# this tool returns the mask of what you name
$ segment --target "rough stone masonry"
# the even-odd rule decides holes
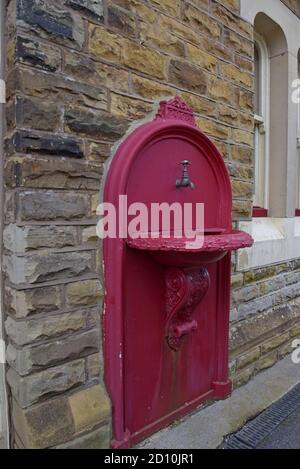
[[[195,110],[198,125],[216,144],[224,157],[232,180],[234,221],[251,218],[253,183],[253,29],[239,16],[239,0],[6,0],[6,69],[7,93],[4,171],[5,185],[4,214],[5,325],[8,345],[7,349],[11,443],[15,448],[103,448],[109,446],[111,435],[111,410],[103,379],[103,365],[101,339],[101,318],[103,286],[101,279],[101,249],[95,233],[95,214],[104,164],[114,143],[122,138],[133,121],[143,118],[155,109],[159,98],[179,95]],[[300,260],[243,273],[237,273],[233,262],[233,284],[231,343],[232,355],[231,370],[235,386],[239,386],[289,352],[292,337],[299,334]]]

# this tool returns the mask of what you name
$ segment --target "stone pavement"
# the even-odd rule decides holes
[[[223,442],[225,437],[239,430],[247,422],[262,412],[284,395],[300,382],[300,365],[293,364],[289,356],[272,367],[256,376],[246,385],[234,391],[231,397],[224,401],[220,401],[194,413],[178,423],[154,435],[140,445],[139,448],[154,449],[209,449],[218,448]],[[293,425],[292,415],[286,425]],[[264,443],[268,444],[275,444],[275,440]],[[298,425],[298,436],[300,434]],[[274,440],[278,436],[274,435]]]

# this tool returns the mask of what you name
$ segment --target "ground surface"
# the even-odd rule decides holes
[[[140,448],[157,449],[193,449],[218,448],[223,442],[225,437],[239,430],[245,423],[259,414],[284,395],[300,382],[300,365],[293,364],[289,356],[270,369],[259,374],[246,385],[235,391],[230,398],[224,401],[217,402],[195,413],[179,423],[154,435],[139,446]],[[292,421],[292,416],[285,423],[289,432],[296,431],[297,415]],[[275,444],[275,440],[282,437],[274,434],[274,440],[264,444]],[[297,428],[300,435],[300,422]],[[295,424],[293,428],[287,426]]]
[[[300,449],[300,407],[292,414],[273,432],[256,448],[260,449]]]

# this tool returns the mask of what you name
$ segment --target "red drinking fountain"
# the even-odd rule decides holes
[[[179,97],[167,102],[163,100],[155,120],[133,131],[120,146],[110,165],[105,184],[104,201],[112,203],[117,207],[119,195],[127,195],[128,206],[134,207],[141,202],[151,211],[152,204],[183,205],[204,203],[204,227],[197,226],[197,218],[193,214],[192,231],[201,235],[202,242],[196,246],[188,236],[180,236],[171,223],[171,234],[167,237],[162,223],[158,223],[154,232],[150,230],[139,237],[130,234],[125,238],[108,239],[103,240],[105,283],[106,289],[104,323],[105,378],[112,402],[114,439],[111,445],[116,448],[127,448],[211,399],[223,399],[231,393],[231,383],[228,377],[228,347],[231,267],[231,251],[251,246],[253,242],[251,236],[244,232],[232,230],[232,197],[230,180],[223,159],[214,144],[196,127],[193,113]],[[152,226],[149,215],[148,226]]]

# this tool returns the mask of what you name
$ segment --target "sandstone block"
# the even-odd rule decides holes
[[[297,337],[299,336],[300,338],[300,324],[296,325],[294,325],[292,329],[290,331],[290,335],[292,338]]]
[[[271,296],[259,297],[248,302],[239,304],[238,309],[238,314],[239,320],[245,319],[246,317],[250,315],[254,315],[266,311],[274,306],[274,298],[270,295]]]
[[[111,435],[111,430],[110,425],[105,425],[100,428],[86,435],[77,438],[70,442],[56,447],[56,449],[108,449],[110,445]]]
[[[69,397],[68,399],[72,414],[76,433],[79,433],[85,430],[91,430],[95,428],[95,426],[105,422],[110,417],[110,402],[104,388],[100,384],[81,391]]]
[[[186,4],[186,5],[183,11],[183,18],[184,22],[194,29],[201,30],[201,32],[208,34],[211,38],[219,38],[221,33],[221,29],[218,23],[214,20],[208,17],[206,13],[202,12],[190,4]]]
[[[271,339],[265,342],[261,345],[261,351],[263,355],[268,353],[275,349],[276,349],[281,345],[289,340],[289,333],[285,333],[274,337]]]
[[[6,355],[7,361],[12,368],[19,374],[23,376],[46,367],[54,366],[68,360],[72,360],[94,354],[98,351],[100,342],[98,329],[75,334],[71,336],[62,338],[48,343],[25,347],[18,349],[11,344],[8,345]]]
[[[247,40],[243,37],[230,29],[225,28],[224,31],[224,44],[228,47],[232,48],[235,52],[243,55],[252,60],[254,55],[253,42]]]
[[[162,14],[159,18],[159,22],[158,23],[161,28],[167,30],[173,34],[186,41],[187,40],[196,44],[200,43],[199,42],[199,35],[189,27],[184,25],[180,22],[175,19],[168,16],[164,16]]]
[[[205,133],[215,138],[225,139],[226,141],[229,137],[230,133],[230,127],[223,125],[218,122],[204,118],[200,117],[198,118],[197,116],[196,120],[197,126]]]
[[[172,88],[152,80],[133,74],[132,77],[132,85],[134,93],[140,96],[145,98],[152,99],[164,98],[172,95],[175,92]]]
[[[252,164],[253,159],[253,155],[254,153],[252,148],[247,147],[235,145],[233,145],[231,151],[232,159],[247,164]]]
[[[14,399],[12,409],[12,418],[15,429],[25,447],[29,449],[41,449],[51,447],[70,440],[74,433],[74,425],[67,400],[65,397],[45,402],[27,409],[22,409]]]
[[[253,77],[252,75],[246,72],[242,72],[239,68],[234,65],[230,64],[222,64],[221,68],[221,72],[224,77],[234,82],[235,84],[242,85],[250,89],[253,89],[254,84]]]
[[[88,379],[91,380],[96,378],[100,378],[101,369],[103,369],[102,357],[101,357],[99,353],[86,357],[86,366]]]
[[[17,200],[19,217],[22,221],[31,220],[39,220],[41,221],[61,219],[66,220],[70,220],[90,217],[90,199],[88,194],[84,194],[73,192],[38,191],[30,191],[29,190],[20,193]]]
[[[140,46],[133,42],[127,40],[123,42],[121,52],[121,60],[122,64],[134,70],[136,70],[157,78],[162,79],[166,79],[166,57],[159,53],[151,49],[145,48],[147,47]]]
[[[146,102],[141,100],[120,95],[115,93],[111,93],[111,112],[116,115],[126,118],[139,119],[143,118],[153,110],[152,105]]]
[[[18,319],[24,318],[28,316],[41,313],[54,312],[58,310],[61,306],[59,287],[46,287],[22,290],[17,290],[7,287],[5,289],[5,303],[6,311]]]
[[[221,79],[212,77],[208,82],[208,95],[213,99],[230,104],[231,106],[235,106],[238,102],[239,96],[238,90],[234,87],[232,83],[225,81]]]
[[[254,299],[258,297],[260,293],[260,290],[259,285],[253,284],[255,285],[246,286],[237,290],[233,291],[232,294],[233,301],[239,304],[240,303],[249,301]]]
[[[234,62],[239,69],[240,67],[240,69],[250,73],[250,74],[254,74],[254,63],[252,60],[244,58],[245,57],[236,54],[234,57]]]
[[[245,272],[244,276],[245,282],[245,283],[256,282],[264,279],[268,279],[272,277],[276,274],[276,267],[274,266],[270,266],[268,267],[262,268],[251,271]]]
[[[234,375],[232,380],[233,382],[233,388],[236,389],[246,384],[252,377],[255,371],[253,365],[249,366],[251,367],[245,368],[238,373]]]
[[[255,364],[255,370],[258,371],[262,371],[272,366],[277,362],[278,358],[278,354],[276,350],[266,355],[258,360]]]
[[[149,24],[144,22],[140,24],[140,36],[143,43],[159,50],[178,57],[185,57],[185,51],[184,42],[168,32],[161,29],[158,23]]]
[[[253,112],[253,107],[254,97],[253,92],[244,90],[239,90],[238,103],[239,107],[246,111],[251,112]]]
[[[65,278],[92,273],[93,257],[91,252],[70,252],[57,253],[46,251],[42,251],[37,255],[30,255],[23,257],[18,257],[13,255],[4,257],[4,268],[11,282],[15,284],[43,282],[50,281],[56,279]]]
[[[213,73],[216,73],[217,61],[217,59],[213,56],[202,50],[198,47],[195,46],[191,44],[186,45],[187,49],[187,53],[189,58],[192,63]]]
[[[247,201],[233,200],[233,219],[236,220],[241,219],[243,220],[251,218],[252,214],[252,201]]]
[[[237,367],[240,369],[252,364],[254,362],[259,359],[260,355],[260,348],[258,347],[255,348],[238,357],[237,362]]]
[[[151,3],[156,7],[159,9],[168,13],[171,15],[176,16],[179,10],[180,4],[181,2],[178,0],[151,0]],[[201,0],[203,1],[205,0]]]
[[[260,337],[269,337],[272,335],[272,331],[284,332],[288,326],[289,328],[299,320],[300,314],[299,306],[290,304],[282,306],[284,305],[277,306],[261,313],[257,313],[257,309],[253,308],[255,314],[242,321],[231,326],[230,339],[230,347],[232,351],[236,350],[242,347],[246,347],[250,348],[252,343],[258,341]]]
[[[232,135],[233,133],[233,139],[239,144],[244,144],[253,147],[253,142],[254,140],[253,133],[238,129],[233,129]]]
[[[10,317],[7,318],[5,322],[5,327],[7,335],[18,346],[27,345],[36,341],[52,339],[63,334],[77,332],[86,328],[87,320],[86,318],[87,314],[83,312],[71,312],[73,313],[61,314],[54,316],[49,316],[37,319],[32,319],[24,321],[17,321]]]
[[[121,47],[122,45],[121,38],[117,35],[106,30],[104,27],[92,24],[89,24],[89,35],[88,50],[90,54],[91,54],[100,60],[101,59],[116,63],[120,63],[121,57]]]
[[[253,27],[249,23],[245,21],[241,21],[241,18],[233,13],[232,13],[224,6],[219,3],[214,2],[212,6],[212,12],[213,16],[226,26],[235,31],[239,33],[251,41],[253,37]]]
[[[141,18],[145,21],[149,23],[153,23],[155,20],[157,16],[157,12],[150,6],[148,6],[144,4],[139,0],[115,0],[114,3],[118,5],[124,9],[127,9]]]
[[[240,9],[240,0],[222,0],[222,4],[233,11],[237,13],[239,13]]]
[[[77,282],[67,285],[65,294],[67,303],[69,306],[73,306],[92,305],[99,303],[102,297],[103,293],[101,284],[99,280],[87,280],[85,281]]]
[[[7,379],[13,395],[16,401],[21,408],[26,408],[42,399],[48,395],[59,394],[68,391],[68,390],[85,382],[85,376],[84,359],[67,363],[60,366],[54,367],[38,373],[21,378],[14,370],[10,368],[7,374]]]
[[[248,182],[253,180],[253,167],[251,166],[229,161],[227,164],[227,166],[230,176],[236,178],[244,180],[248,180]]]
[[[91,226],[91,227],[84,228],[82,231],[82,242],[85,243],[95,243],[99,241],[99,239],[96,233],[96,228],[95,226]]]
[[[184,92],[183,92],[179,94],[185,102],[192,108],[194,112],[205,115],[206,117],[210,117],[214,118],[217,117],[217,112],[216,103],[211,100],[208,99],[203,97],[197,96],[195,94]]]
[[[278,359],[282,359],[287,356],[287,355],[292,354],[293,350],[291,341],[288,342],[282,345],[278,348]]]
[[[231,276],[231,288],[233,289],[239,287],[241,287],[243,284],[243,274],[241,273],[236,273]]]

